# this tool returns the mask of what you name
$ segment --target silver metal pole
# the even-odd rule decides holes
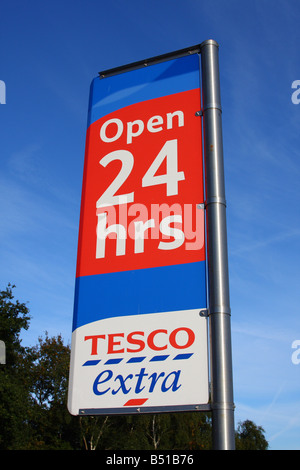
[[[203,100],[204,137],[205,172],[206,205],[208,252],[209,304],[210,331],[211,373],[211,388],[213,439],[213,445],[216,450],[235,450],[234,413],[231,340],[231,316],[229,292],[226,210],[223,153],[220,88],[218,51],[219,47],[217,42],[213,40],[203,41],[201,47],[202,88]]]

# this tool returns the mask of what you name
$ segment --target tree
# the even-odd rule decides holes
[[[55,404],[63,405],[66,399],[68,375],[70,355],[70,347],[64,345],[61,335],[49,339],[47,331],[45,338],[39,337],[37,345],[27,350],[27,364],[30,369],[31,383],[31,389],[32,397],[40,407],[50,408]]]
[[[67,402],[67,389],[70,354],[70,345],[64,345],[61,335],[55,337],[49,338],[46,331],[45,338],[40,337],[36,346],[27,349],[26,364],[25,366],[28,372],[28,382],[31,399],[30,420],[30,424],[32,432],[31,440],[29,444],[29,448],[40,449],[69,449],[78,448],[80,439],[80,431],[78,421],[68,413],[66,404]]]
[[[85,450],[96,450],[98,447],[102,445],[102,441],[104,437],[109,429],[110,425],[109,416],[80,416],[79,419],[82,440],[83,440]]]
[[[7,288],[0,292],[0,339],[5,343],[6,353],[6,363],[0,365],[0,449],[12,449],[24,447],[29,429],[26,420],[30,402],[28,388],[26,384],[26,374],[22,364],[25,352],[25,348],[21,347],[20,333],[22,329],[28,330],[29,326],[29,310],[25,304],[14,299],[13,290],[16,287],[9,284]]]
[[[13,293],[14,285],[8,284],[7,290],[0,291],[0,339],[5,342],[6,350],[6,362],[8,366],[12,367],[16,365],[18,361],[19,354],[24,354],[25,349],[21,346],[20,335],[22,329],[28,330],[29,326],[29,321],[30,319],[29,310],[25,303],[21,303],[17,300],[13,301],[14,297]]]
[[[152,414],[150,418],[147,431],[147,436],[151,445],[151,447],[155,450],[159,449],[162,439],[170,432],[168,424],[169,424],[169,420],[166,419],[166,415]]]
[[[265,433],[264,429],[260,426],[256,426],[250,419],[238,424],[236,436],[236,450],[268,450],[268,443],[266,440],[264,435]]]
[[[9,284],[6,290],[0,291],[0,340],[4,341],[6,348],[6,364],[0,364],[0,450],[35,449],[140,450],[207,450],[212,448],[211,437],[211,415],[201,412],[123,415],[119,416],[85,416],[75,417],[70,415],[67,409],[67,391],[70,357],[70,346],[64,344],[61,334],[52,338],[46,333],[44,338],[38,338],[38,344],[30,348],[21,347],[20,331],[29,327],[29,310],[25,304],[14,299],[13,292],[14,287]],[[248,420],[238,424],[236,435],[236,450],[266,450],[268,447],[263,428],[255,425],[252,421]]]
[[[211,419],[208,414],[201,412],[182,412],[180,413],[172,413],[165,415],[161,415],[161,419],[165,420],[165,426],[166,430],[162,436],[160,443],[159,449],[164,450],[207,450],[211,448]]]

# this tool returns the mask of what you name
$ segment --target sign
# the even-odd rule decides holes
[[[68,407],[72,414],[104,414],[196,409],[208,402],[207,318],[200,313],[206,306],[206,276],[201,121],[200,111],[199,56],[193,54],[125,72],[105,78],[95,78],[91,86],[79,232]]]

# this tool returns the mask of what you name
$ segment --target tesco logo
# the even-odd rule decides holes
[[[167,329],[157,329],[152,331],[148,334],[142,331],[135,331],[131,332],[125,336],[125,333],[115,333],[95,335],[89,335],[84,337],[84,341],[90,341],[91,349],[91,357],[100,354],[98,353],[117,354],[121,354],[126,352],[131,353],[138,353],[144,350],[147,345],[152,351],[162,351],[168,349],[170,347],[177,349],[185,349],[190,347],[195,341],[195,333],[189,327],[179,327],[169,333]]]

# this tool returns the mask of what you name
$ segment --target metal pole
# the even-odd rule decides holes
[[[201,43],[201,58],[203,105],[206,202],[208,253],[209,304],[211,368],[211,396],[213,435],[213,445],[215,450],[235,450],[234,415],[232,365],[231,340],[231,315],[229,293],[228,258],[227,245],[226,210],[224,175],[222,131],[219,70],[218,45],[213,39]]]

